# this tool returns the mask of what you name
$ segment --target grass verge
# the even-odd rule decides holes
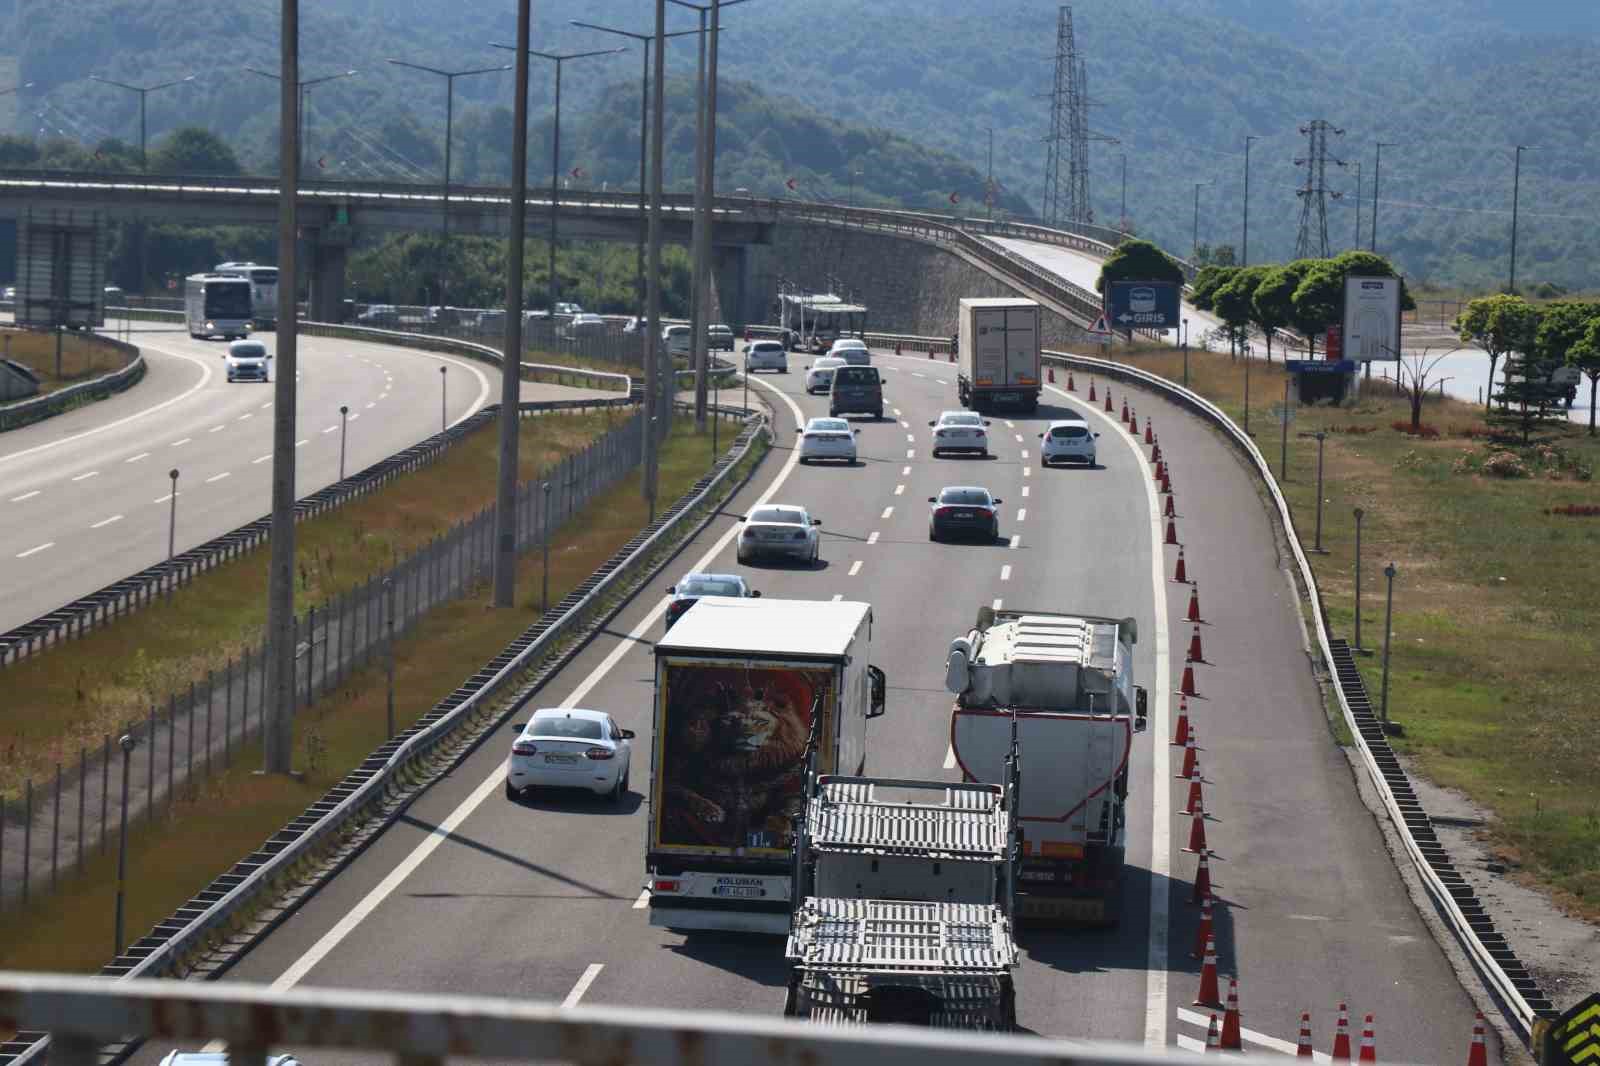
[[[41,781],[57,762],[74,763],[80,746],[98,749],[104,735],[147,713],[150,705],[220,669],[257,638],[265,621],[268,553],[264,548],[205,573],[171,599],[142,608],[136,617],[92,632],[63,649],[49,651],[6,668],[3,682],[6,698],[0,702],[0,794],[14,799],[29,776]],[[297,525],[298,605],[318,604],[360,582],[476,512],[494,496],[498,433],[492,423],[461,441],[430,466],[391,482],[375,492]],[[597,413],[544,415],[522,420],[518,469],[524,481],[567,454],[577,452],[628,414],[606,410]]]
[[[40,381],[40,396],[64,387],[120,370],[124,364],[121,356],[109,346],[95,343],[72,331],[64,331],[61,336],[61,366],[58,374],[56,362],[56,336],[52,333],[8,329],[0,331],[0,356],[26,366],[36,374]]]
[[[296,720],[296,763],[306,772],[304,781],[259,777],[251,769],[260,765],[260,745],[240,749],[233,767],[180,797],[172,809],[129,829],[126,929],[129,941],[141,935],[315,800],[384,740],[386,691],[382,666],[354,673],[340,692],[327,696]],[[536,618],[541,562],[535,551],[518,564],[518,607],[510,611],[485,611],[483,591],[433,609],[396,648],[396,721],[401,727],[414,722]],[[67,878],[60,890],[0,916],[0,968],[85,973],[96,971],[110,958],[113,946],[116,856],[114,845],[86,860],[83,872]],[[567,594],[648,522],[636,473],[583,509],[551,545],[551,599]],[[691,420],[680,419],[661,455],[659,498],[676,499],[703,474],[709,463],[709,434],[695,434]]]
[[[1600,503],[1591,473],[1600,463],[1600,440],[1565,422],[1547,427],[1528,445],[1490,443],[1478,406],[1436,397],[1424,401],[1422,422],[1438,435],[1410,436],[1408,402],[1382,386],[1373,386],[1353,408],[1298,408],[1288,434],[1288,476],[1281,483],[1305,547],[1310,548],[1316,526],[1317,445],[1297,434],[1325,432],[1322,555],[1309,556],[1332,631],[1355,642],[1354,508],[1362,507],[1362,643],[1382,651],[1386,563],[1396,564],[1389,708],[1406,733],[1393,744],[1434,782],[1459,789],[1497,816],[1488,831],[1500,856],[1576,915],[1600,921],[1600,798],[1593,788],[1600,757],[1600,716],[1593,713],[1594,665],[1600,646],[1600,518],[1563,515],[1556,508]],[[1190,385],[1243,425],[1244,364],[1225,355],[1190,352]],[[1250,429],[1276,474],[1281,448],[1280,426],[1267,409],[1283,397],[1283,368],[1252,364]],[[1183,379],[1180,352],[1124,355],[1123,361],[1176,381]],[[1381,693],[1381,654],[1357,659],[1375,702]]]

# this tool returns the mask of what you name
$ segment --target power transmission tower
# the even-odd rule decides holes
[[[1075,40],[1071,4],[1059,7],[1057,42],[1051,103],[1050,131],[1046,138],[1047,156],[1044,194],[1041,214],[1045,225],[1087,221],[1089,215],[1087,95],[1085,65]]]
[[[1330,132],[1340,137],[1345,132],[1323,120],[1315,120],[1299,129],[1308,138],[1308,156],[1295,159],[1295,165],[1307,167],[1304,186],[1296,192],[1302,207],[1296,254],[1297,258],[1327,258],[1330,252],[1326,212],[1327,198],[1340,199],[1343,193],[1328,190],[1326,183],[1326,166],[1330,161],[1341,167],[1346,165],[1345,161],[1328,155],[1327,137]]]

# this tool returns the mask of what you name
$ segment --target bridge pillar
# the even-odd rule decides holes
[[[725,322],[737,332],[746,324],[765,322],[765,300],[756,280],[757,261],[764,249],[754,245],[714,246],[712,271],[715,294],[720,310],[720,321]]]
[[[346,319],[345,280],[349,241],[342,237],[329,240],[324,231],[309,231],[309,301],[308,314],[311,321],[328,322],[342,322]]]

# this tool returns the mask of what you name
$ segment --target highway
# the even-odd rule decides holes
[[[1188,957],[1197,915],[1188,902],[1195,859],[1179,851],[1189,832],[1169,739],[1189,626],[1181,623],[1189,591],[1169,581],[1174,551],[1159,544],[1163,527],[1143,452],[1109,417],[1052,386],[1037,417],[991,420],[992,459],[929,459],[927,421],[954,402],[953,367],[942,361],[877,354],[894,420],[856,420],[863,462],[852,468],[798,466],[789,444],[798,418],[826,413],[826,399],[803,394],[800,358],[787,376],[761,376],[755,386],[771,394],[778,445],[755,479],[726,508],[731,517],[761,501],[805,503],[823,522],[823,563],[815,569],[734,565],[732,517],[714,522],[548,685],[536,704],[601,707],[638,734],[632,794],[621,807],[570,795],[511,802],[502,793],[504,755],[525,711],[414,802],[403,818],[228,973],[227,979],[276,984],[495,995],[567,1003],[734,1009],[777,1018],[783,1001],[781,940],[728,935],[683,935],[649,927],[642,901],[653,640],[660,632],[665,589],[689,569],[742,569],[766,596],[868,600],[876,610],[873,658],[889,675],[889,712],[869,727],[869,773],[954,779],[947,753],[949,694],[942,689],[944,652],[984,603],[1078,610],[1137,618],[1136,674],[1151,690],[1152,726],[1136,745],[1131,767],[1125,914],[1118,929],[1096,932],[1023,930],[1018,1011],[1024,1027],[1053,1036],[1114,1039],[1199,1050],[1205,1018],[1192,1012],[1199,962]],[[1331,1046],[1333,1009],[1344,998],[1355,1016],[1377,1013],[1379,1054],[1392,1061],[1449,1062],[1462,1055],[1474,1008],[1415,910],[1328,729],[1306,657],[1298,609],[1253,480],[1211,431],[1161,401],[1135,396],[1140,414],[1152,414],[1172,464],[1179,527],[1206,619],[1198,698],[1190,705],[1202,749],[1223,973],[1239,973],[1247,1050],[1292,1050],[1300,1010],[1312,1010],[1318,1050]],[[932,544],[926,539],[926,497],[948,484],[982,484],[1002,498],[1002,544]],[[1036,436],[1054,413],[1081,409],[1101,436],[1099,469],[1040,469]],[[170,1048],[148,1047],[136,1060],[151,1066]]]
[[[166,558],[172,469],[179,469],[175,549],[180,552],[263,515],[270,507],[273,384],[226,381],[222,342],[192,340],[181,330],[165,331],[136,322],[130,338],[143,349],[149,368],[143,381],[121,394],[0,436],[0,589],[1,632]],[[497,371],[468,359],[369,343],[302,336],[297,421],[297,496],[305,496],[339,480],[340,405],[349,406],[345,472],[354,472],[439,432],[442,417],[454,424],[497,398]],[[525,399],[551,399],[598,395],[582,390],[524,383]],[[440,366],[447,367],[442,413]],[[255,335],[272,350],[272,333]]]

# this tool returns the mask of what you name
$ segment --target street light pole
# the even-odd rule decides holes
[[[1245,139],[1243,214],[1243,229],[1240,266],[1248,266],[1248,242],[1250,159],[1251,146],[1258,137],[1249,134]]]
[[[1126,152],[1120,153],[1121,196],[1120,207],[1120,228],[1123,233],[1127,232],[1126,194],[1127,186],[1127,161]]]
[[[303,176],[303,149],[305,141],[304,126],[306,106],[311,88],[320,84],[357,75],[359,71],[352,69],[346,71],[314,79],[296,82],[299,90],[294,99],[293,123],[296,133],[294,148],[294,162],[297,176]],[[252,67],[245,66],[246,71],[274,80],[282,80],[280,75]],[[280,290],[282,285],[282,273],[280,267]]]
[[[92,74],[88,77],[94,81],[131,91],[139,95],[140,134],[140,168],[143,173],[148,171],[146,148],[146,97],[151,92],[193,81],[197,76],[192,74],[186,77],[148,86],[137,86]],[[30,87],[34,83],[30,82],[17,87],[17,89]],[[16,88],[6,92],[16,92]]]
[[[447,365],[442,365],[438,368],[441,375],[441,434],[448,429],[447,420]]]
[[[655,41],[650,148],[651,160],[647,271],[646,401],[642,426],[644,467],[642,487],[650,519],[655,517],[656,504],[660,434],[670,415],[672,388],[675,383],[671,373],[666,375],[667,399],[663,404],[660,270],[661,266],[664,106],[665,0],[655,0]]]
[[[339,409],[341,416],[341,427],[339,473],[339,481],[343,481],[345,477],[345,468],[348,414],[349,410],[348,405],[341,405]]]
[[[115,905],[114,944],[113,958],[121,955],[124,943],[124,921],[129,789],[129,779],[131,771],[131,755],[136,743],[131,734],[123,734],[118,741],[123,754],[121,782],[121,805]]]
[[[1371,222],[1371,241],[1369,250],[1375,253],[1378,222],[1379,187],[1381,175],[1381,153],[1383,148],[1397,146],[1398,142],[1381,142],[1376,142],[1373,194],[1373,206]]]
[[[550,498],[552,487],[548,480],[542,483],[542,508],[543,530],[541,538],[542,546],[542,582],[540,606],[540,617],[548,611],[549,585],[550,519]]]
[[[1318,442],[1318,458],[1315,539],[1312,552],[1318,554],[1327,554],[1321,543],[1323,519],[1323,462],[1326,433],[1320,430],[1316,432],[1298,434],[1303,438],[1312,438]]]
[[[1394,579],[1397,573],[1395,565],[1391,561],[1383,571],[1387,581],[1384,641],[1383,647],[1382,670],[1381,718],[1385,732],[1389,726],[1388,703],[1390,662],[1390,649],[1392,630],[1392,608]]]
[[[1361,621],[1362,593],[1361,568],[1362,559],[1361,542],[1362,521],[1365,513],[1362,507],[1354,507],[1353,512],[1355,523],[1355,573],[1354,596],[1354,649],[1358,654],[1363,652],[1361,640]]]
[[[169,503],[169,534],[167,560],[167,593],[170,598],[175,582],[173,572],[173,567],[175,552],[175,526],[179,471],[176,467],[169,471],[170,484]]]
[[[1198,218],[1199,192],[1201,188],[1207,187],[1215,184],[1214,180],[1194,184],[1194,210],[1192,259],[1198,257]]]
[[[1510,266],[1507,293],[1515,294],[1516,259],[1518,224],[1518,213],[1520,194],[1520,158],[1523,151],[1529,150],[1529,146],[1517,145],[1515,151],[1514,188],[1510,246]]]

